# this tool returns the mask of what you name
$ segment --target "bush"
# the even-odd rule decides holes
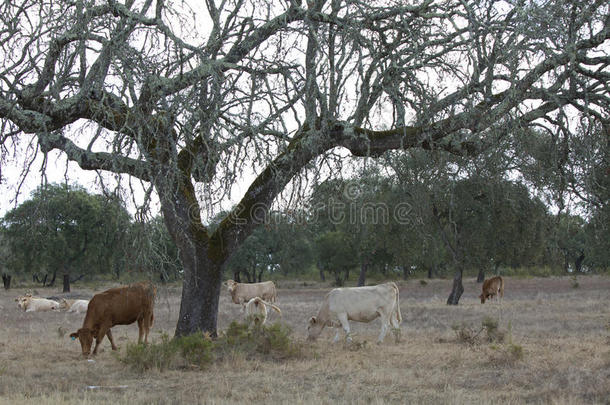
[[[161,342],[147,345],[135,344],[128,344],[124,356],[118,359],[138,372],[142,372],[153,369],[159,370],[191,368],[203,369],[214,362],[236,353],[240,353],[249,359],[256,358],[263,360],[275,360],[298,357],[302,354],[302,345],[293,341],[291,337],[291,330],[287,326],[279,324],[249,328],[246,324],[232,322],[227,330],[215,340],[201,333],[170,339],[166,333],[161,336]]]
[[[127,346],[125,356],[119,359],[124,363],[129,365],[134,371],[143,372],[152,369],[157,369],[161,371],[172,368],[178,349],[177,345],[170,339],[167,334],[162,334],[160,343],[146,345],[129,343]]]
[[[486,317],[482,322],[482,327],[485,329],[487,337],[487,341],[491,343],[496,342],[503,342],[506,336],[506,332],[498,327],[498,322],[495,318]]]
[[[225,333],[218,338],[218,350],[225,353],[238,351],[246,355],[247,359],[256,357],[264,359],[274,359],[274,360],[299,357],[302,351],[302,345],[295,342],[290,337],[292,332],[288,326],[279,323],[275,323],[269,326],[263,325],[258,325],[253,328],[249,328],[248,325],[233,321],[229,326]]]
[[[512,365],[516,363],[524,358],[524,350],[522,346],[511,343],[500,347],[496,346],[490,347],[495,351],[490,354],[489,361],[492,364],[499,366],[503,366]]]
[[[465,343],[472,345],[479,344],[485,341],[490,343],[499,342],[504,342],[506,331],[498,327],[498,321],[493,318],[487,317],[480,322],[482,326],[478,330],[465,323],[451,325],[456,335],[458,342]],[[480,334],[485,330],[485,336]]]

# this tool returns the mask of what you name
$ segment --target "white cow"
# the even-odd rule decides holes
[[[269,281],[258,283],[239,283],[229,279],[226,283],[227,287],[232,299],[233,303],[237,304],[241,304],[243,310],[246,303],[253,298],[259,297],[269,302],[275,302],[277,297],[277,293],[275,285],[273,281]]]
[[[43,298],[31,297],[33,296],[29,295],[19,297],[15,300],[18,302],[19,309],[20,308],[26,312],[38,312],[55,310],[59,310],[59,303],[55,301]]]
[[[61,298],[60,301],[60,309],[65,310],[71,313],[86,313],[88,306],[89,300],[77,299],[78,300]]]
[[[279,307],[269,303],[259,297],[256,297],[249,300],[245,307],[246,317],[252,325],[257,324],[261,325],[265,324],[267,318],[268,312],[267,307],[270,307],[281,315],[281,311]]]
[[[399,302],[399,290],[395,283],[390,282],[374,286],[343,288],[335,288],[327,294],[317,316],[310,319],[308,329],[308,340],[314,340],[318,337],[325,326],[343,327],[347,341],[351,341],[349,320],[361,322],[369,322],[379,317],[381,318],[382,326],[377,342],[382,342],[391,323],[394,330],[397,343],[400,335],[400,325],[402,319]],[[333,343],[339,340],[340,329],[338,328]]]

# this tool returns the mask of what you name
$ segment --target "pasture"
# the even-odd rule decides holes
[[[315,343],[304,342],[308,318],[317,313],[319,304],[330,287],[279,282],[279,304],[283,314],[282,320],[293,329],[295,339],[304,343],[304,357],[282,362],[251,360],[238,356],[222,360],[205,370],[180,370],[136,372],[118,360],[106,338],[100,354],[91,361],[81,359],[79,343],[67,337],[81,326],[84,315],[63,312],[25,313],[18,310],[13,298],[27,291],[19,288],[0,292],[0,404],[92,404],[96,403],[133,404],[167,403],[174,404],[271,403],[310,404],[359,403],[433,403],[437,404],[540,403],[572,404],[608,403],[610,396],[610,278],[599,276],[578,277],[578,287],[571,278],[505,279],[505,296],[501,305],[494,301],[480,305],[480,285],[469,279],[464,282],[465,291],[458,307],[448,307],[445,303],[452,280],[433,280],[424,285],[417,280],[399,282],[402,317],[402,340],[396,345],[390,333],[381,346],[374,343],[381,327],[378,320],[368,324],[352,323],[355,344],[331,344],[334,331],[326,329]],[[173,334],[179,309],[180,287],[160,285],[155,308],[155,323],[151,333],[152,341],[160,341],[161,333]],[[505,342],[471,341],[458,337],[458,331],[479,331],[484,318],[494,318],[506,333]],[[220,301],[219,330],[225,329],[232,320],[241,318],[240,307],[231,303],[224,289]],[[127,343],[137,341],[137,325],[113,327],[113,335],[122,353]],[[61,296],[56,289],[38,289],[34,291],[42,297]],[[73,291],[90,298],[95,291],[75,285]],[[272,311],[269,321],[274,322],[280,318]],[[99,291],[115,285],[108,284],[95,289]]]

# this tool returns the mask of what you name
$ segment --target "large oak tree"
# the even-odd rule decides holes
[[[342,146],[355,157],[377,157],[389,150],[416,148],[439,149],[466,156],[497,145],[497,139],[529,125],[553,126],[568,107],[607,126],[608,80],[610,17],[608,1],[574,2],[569,1],[347,0],[287,0],[274,2],[258,0],[211,0],[190,3],[165,0],[2,0],[0,7],[0,116],[4,159],[14,143],[35,139],[42,154],[57,149],[83,169],[125,174],[151,185],[157,194],[168,230],[179,249],[185,272],[177,336],[200,330],[216,333],[222,265],[259,223],[259,212],[268,208],[289,182]],[[256,175],[231,214],[212,232],[208,231],[199,214],[249,171]]]

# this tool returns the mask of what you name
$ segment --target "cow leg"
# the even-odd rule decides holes
[[[382,326],[380,334],[377,340],[378,345],[379,344],[382,343],[384,339],[388,329],[389,325],[389,319],[386,318],[388,317],[382,317]]]
[[[137,320],[139,332],[138,340],[138,344],[141,344],[142,342],[142,338],[144,334],[144,325],[143,318],[138,318]]]
[[[341,329],[337,327],[338,328],[334,328],[336,329],[336,333],[334,338],[332,342],[333,343],[337,343],[339,341],[340,337],[340,333]]]
[[[390,317],[390,322],[392,327],[392,331],[394,335],[395,339],[395,343],[399,343],[401,336],[401,332],[400,325],[397,318],[397,311],[393,311],[393,312]]]
[[[347,314],[343,313],[344,314],[340,314],[337,316],[345,332],[347,341],[350,342],[352,341],[351,332],[347,316]]]
[[[112,350],[114,351],[118,350],[118,348],[115,344],[111,331],[110,327],[106,333],[106,337],[107,336],[111,344]]]
[[[95,346],[93,351],[93,355],[96,355],[101,342],[109,330],[102,326],[99,330],[96,337],[96,341]]]

